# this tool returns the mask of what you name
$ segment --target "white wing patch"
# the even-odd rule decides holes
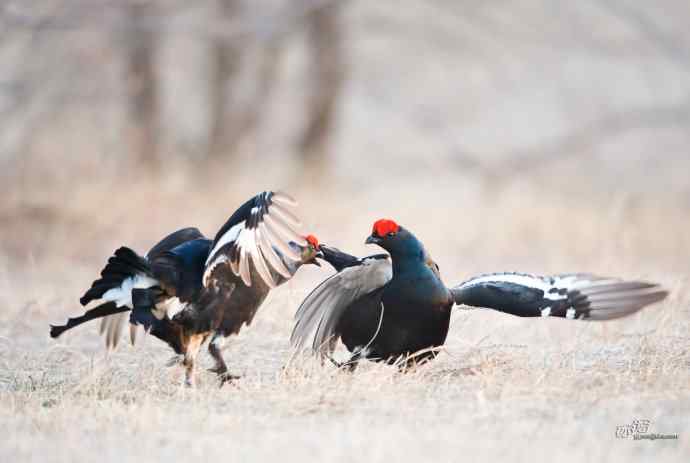
[[[213,247],[209,254],[205,264],[207,267],[209,263],[218,251],[221,248],[227,244],[237,240],[245,226],[244,221],[230,228]]]
[[[471,279],[452,289],[457,301],[464,290],[471,290],[476,285],[484,283],[512,283],[526,288],[541,290],[545,300],[551,302],[537,301],[538,305],[531,309],[526,309],[526,316],[531,316],[530,310],[539,310],[542,317],[553,316],[562,317],[567,319],[608,320],[632,314],[646,306],[663,300],[669,294],[657,284],[640,281],[628,281],[617,278],[603,277],[585,273],[556,275],[551,277],[543,277],[525,274],[511,273],[499,273],[488,275],[484,275]],[[496,310],[503,310],[499,307],[490,306]]]
[[[566,296],[555,293],[550,293],[549,291],[559,286],[555,284],[555,279],[550,279],[533,275],[514,273],[504,273],[500,274],[485,275],[469,280],[459,286],[461,287],[492,282],[502,282],[515,284],[526,287],[540,290],[544,292],[543,298],[557,301],[564,300]]]
[[[204,286],[210,286],[214,270],[221,265],[227,265],[235,275],[240,276],[246,286],[251,286],[251,265],[263,281],[271,288],[276,287],[273,271],[287,279],[293,277],[288,260],[297,262],[301,260],[301,254],[290,246],[291,242],[301,246],[307,245],[305,239],[297,230],[301,225],[300,221],[288,208],[296,206],[296,201],[283,193],[263,193],[254,198],[258,204],[252,207],[246,219],[234,225],[217,240],[208,256],[203,277]]]

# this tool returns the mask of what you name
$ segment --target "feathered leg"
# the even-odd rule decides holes
[[[204,333],[190,336],[186,345],[183,362],[185,369],[185,385],[192,388],[195,384],[195,366],[196,358],[200,349],[200,348],[207,336]]]

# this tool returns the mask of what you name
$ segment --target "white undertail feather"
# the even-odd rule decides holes
[[[105,292],[101,298],[104,301],[115,302],[117,307],[127,307],[133,310],[132,293],[132,289],[146,289],[157,285],[158,281],[153,278],[143,274],[136,274],[135,276],[125,278],[119,287],[113,288]],[[124,312],[106,316],[101,319],[101,323],[99,329],[100,334],[105,335],[106,347],[109,349],[116,347],[129,316],[129,312]],[[130,337],[133,343],[137,333],[130,332]]]
[[[133,308],[132,297],[132,289],[145,289],[158,285],[158,280],[143,274],[136,274],[135,276],[125,278],[120,286],[109,290],[103,294],[102,299],[106,301],[111,301],[116,303],[117,307],[126,307]]]

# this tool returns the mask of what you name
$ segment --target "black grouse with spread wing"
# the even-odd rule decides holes
[[[600,277],[588,274],[568,274],[546,277],[515,273],[499,273],[480,276],[448,289],[441,280],[439,269],[422,244],[412,233],[391,220],[383,219],[376,222],[366,243],[377,244],[390,253],[358,258],[324,245],[319,246],[323,256],[338,272],[313,289],[302,303],[295,316],[296,322],[291,338],[292,344],[301,349],[310,343],[312,351],[330,357],[339,338],[351,353],[351,357],[345,364],[354,369],[359,358],[394,363],[403,358],[403,365],[433,358],[439,346],[444,344],[448,331],[452,306],[457,304],[488,308],[523,317],[556,317],[581,320],[606,320],[624,317],[665,298],[668,293],[655,284]]]
[[[85,306],[95,300],[101,304],[61,326],[51,326],[51,337],[58,337],[65,331],[93,319],[101,318],[101,333],[105,334],[107,348],[116,347],[126,320],[130,322],[130,335],[133,343],[139,326],[166,343],[178,354],[183,355],[187,385],[193,385],[195,360],[201,345],[210,338],[208,349],[216,364],[214,370],[224,382],[231,378],[221,352],[225,338],[240,331],[242,326],[250,323],[271,289],[290,279],[302,264],[316,263],[315,256],[320,255],[316,238],[311,235],[305,238],[294,230],[301,224],[290,210],[296,202],[284,193],[264,192],[250,199],[233,214],[212,240],[205,237],[195,228],[186,228],[173,233],[154,246],[143,258],[127,247],[119,248],[109,260],[98,279],[79,301]]]

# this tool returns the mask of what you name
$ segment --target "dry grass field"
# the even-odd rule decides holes
[[[290,37],[282,66],[285,77],[274,90],[267,118],[232,157],[204,160],[199,154],[199,85],[207,76],[184,83],[200,60],[196,41],[176,43],[178,53],[165,55],[167,98],[161,164],[145,169],[127,154],[114,52],[96,30],[49,29],[36,52],[25,59],[0,42],[0,68],[8,73],[22,64],[39,73],[42,85],[27,101],[35,108],[49,107],[48,117],[3,112],[10,87],[0,80],[0,330],[0,462],[271,461],[416,462],[429,461],[689,461],[690,440],[690,106],[688,3],[668,0],[661,9],[626,0],[563,2],[520,0],[497,2],[439,0],[413,3],[351,1],[342,15],[349,64],[326,160],[303,159],[293,141],[305,84],[300,72],[304,49]],[[484,310],[455,310],[445,350],[435,361],[406,374],[382,365],[366,364],[351,375],[291,352],[288,342],[294,312],[306,293],[330,272],[310,266],[270,295],[251,326],[230,342],[224,353],[232,371],[243,376],[236,384],[219,389],[213,374],[201,370],[198,388],[183,388],[180,368],[166,366],[172,353],[153,338],[106,355],[95,324],[87,324],[52,341],[47,326],[79,313],[78,299],[116,247],[125,244],[143,252],[169,231],[194,224],[211,236],[243,200],[264,189],[285,189],[298,199],[306,230],[325,242],[360,255],[375,252],[362,244],[376,218],[390,217],[414,231],[435,258],[448,285],[491,270],[548,273],[581,271],[661,282],[670,292],[669,299],[627,319],[600,323],[552,319],[521,319]],[[637,419],[650,421],[651,433],[678,434],[678,440],[637,440],[616,438],[616,429]],[[72,83],[61,99],[45,88],[65,82]],[[41,70],[59,64],[66,75]],[[22,129],[28,144],[13,143]],[[10,30],[21,38],[23,23]]]
[[[353,191],[333,184],[319,189],[295,184],[291,189],[302,201],[301,211],[310,228],[323,239],[359,253],[370,252],[361,244],[374,218],[386,213],[415,229],[435,255],[449,284],[480,272],[495,270],[557,271],[584,270],[659,281],[672,291],[669,300],[626,320],[595,324],[563,320],[521,319],[481,310],[456,310],[445,352],[434,362],[405,375],[385,366],[367,364],[351,376],[306,358],[292,357],[288,342],[292,316],[303,295],[328,272],[313,267],[302,271],[293,281],[273,292],[255,320],[225,351],[233,371],[244,376],[236,385],[219,389],[212,373],[202,373],[197,390],[184,389],[179,368],[164,366],[172,354],[152,337],[133,348],[125,344],[106,357],[94,324],[85,325],[55,341],[48,338],[48,324],[78,312],[77,299],[112,248],[125,241],[143,250],[167,229],[198,222],[210,233],[242,198],[257,189],[230,181],[226,186],[218,179],[198,187],[135,184],[131,192],[142,201],[133,209],[124,196],[110,197],[110,187],[91,187],[85,200],[48,207],[57,212],[18,210],[2,242],[13,255],[1,270],[0,379],[0,458],[4,461],[130,461],[201,458],[237,461],[282,460],[369,461],[456,461],[468,458],[580,461],[587,459],[622,461],[628,457],[681,459],[688,454],[690,399],[690,290],[688,262],[681,250],[687,249],[688,216],[662,207],[614,201],[615,206],[585,206],[585,201],[549,198],[520,187],[484,201],[470,187],[434,177],[438,186],[414,190],[392,187],[390,193]],[[651,419],[653,432],[680,434],[676,441],[637,441],[615,438],[616,427],[637,419]],[[153,212],[145,207],[153,196],[159,209]]]

